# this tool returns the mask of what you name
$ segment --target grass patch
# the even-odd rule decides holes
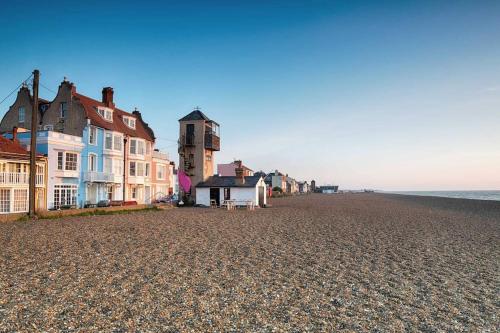
[[[153,207],[148,207],[139,209],[109,210],[101,209],[89,210],[82,212],[71,214],[65,214],[61,210],[59,214],[49,215],[38,215],[37,218],[40,219],[56,219],[66,217],[79,217],[105,215],[116,215],[136,213],[142,212],[155,211],[160,211],[161,209],[155,206],[151,206]],[[31,219],[27,215],[19,218],[15,221],[28,221]]]

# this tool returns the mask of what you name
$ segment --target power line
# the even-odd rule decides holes
[[[23,81],[10,93],[0,102],[0,105],[6,100],[15,92],[27,81],[33,76],[33,74],[29,74],[31,75]]]
[[[57,94],[58,93],[53,90],[45,86],[41,83],[39,83],[40,86],[53,93],[57,95]]]

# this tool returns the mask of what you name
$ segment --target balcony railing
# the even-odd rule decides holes
[[[83,173],[84,182],[100,182],[111,183],[115,182],[115,179],[114,174],[105,172],[101,172],[89,171]]]
[[[29,183],[29,175],[28,173],[6,172],[0,172],[0,184],[5,185],[15,185],[24,184],[28,185]],[[36,177],[35,181],[36,185],[44,185],[44,178],[45,180],[44,174],[37,174]]]
[[[220,138],[212,132],[205,132],[205,149],[213,150],[216,151],[220,151]]]

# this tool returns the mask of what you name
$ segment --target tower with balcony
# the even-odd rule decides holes
[[[211,120],[197,108],[190,113],[179,120],[180,125],[179,140],[179,170],[183,172],[190,177],[192,185],[190,195],[195,198],[195,186],[214,174],[214,152],[220,150],[220,138],[219,125],[216,121]]]

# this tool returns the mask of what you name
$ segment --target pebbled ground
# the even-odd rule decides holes
[[[500,288],[500,203],[453,199],[373,194],[314,195],[274,199],[272,208],[253,211],[231,211],[195,208],[105,216],[66,218],[33,222],[0,223],[0,332],[104,332],[404,332],[495,332],[499,330]]]

